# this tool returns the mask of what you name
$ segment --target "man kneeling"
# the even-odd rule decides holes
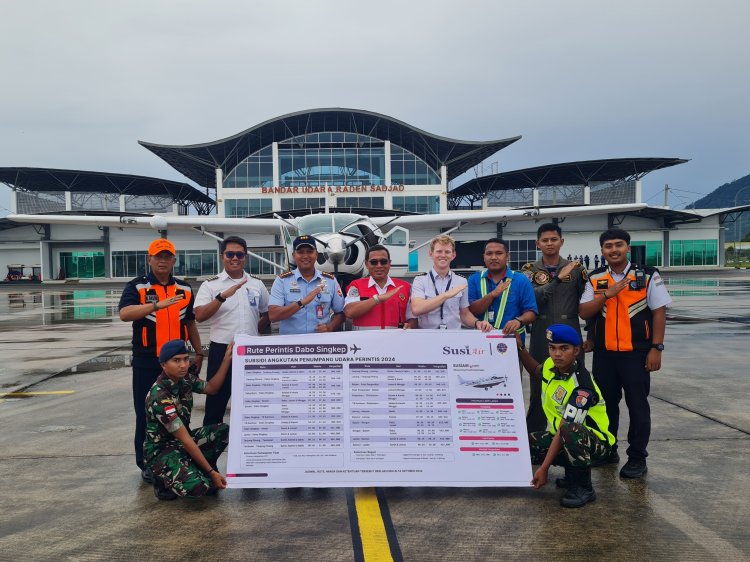
[[[591,465],[608,459],[615,437],[608,431],[609,423],[604,402],[600,390],[583,364],[576,359],[582,346],[581,337],[576,330],[567,325],[555,324],[547,328],[546,335],[550,357],[541,365],[525,349],[518,337],[519,355],[526,370],[534,377],[542,377],[542,403],[547,422],[547,431],[533,432],[529,434],[531,458],[533,464],[540,464],[533,477],[532,485],[539,489],[547,483],[549,467],[553,465],[565,466],[565,478],[557,480],[557,486],[567,488],[567,493],[559,500],[562,506],[572,508],[580,507],[595,499],[596,495],[591,482]]]
[[[144,462],[154,473],[154,493],[159,500],[171,500],[177,497],[197,497],[214,494],[218,489],[226,488],[226,478],[216,470],[216,461],[228,444],[229,426],[224,423],[209,425],[191,431],[190,423],[194,392],[213,395],[219,391],[231,365],[233,345],[229,345],[219,369],[208,383],[189,371],[190,359],[183,340],[175,339],[164,344],[159,353],[159,361],[163,370],[146,397],[146,438],[144,444]]]

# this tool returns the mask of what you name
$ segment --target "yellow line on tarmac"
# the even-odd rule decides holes
[[[0,397],[8,398],[19,397],[29,397],[39,395],[65,395],[72,394],[76,391],[69,390],[64,391],[48,391],[26,392],[20,392],[0,393]]]
[[[366,561],[393,561],[391,550],[378,499],[374,488],[357,488],[354,496],[364,559]]]

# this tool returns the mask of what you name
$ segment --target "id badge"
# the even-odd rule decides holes
[[[495,319],[495,314],[494,310],[490,310],[488,313],[488,321],[491,323],[493,323]]]
[[[446,324],[440,324],[438,327],[438,329],[445,330],[448,328]]]
[[[318,304],[316,307],[316,317],[318,320],[323,319],[324,313],[324,308],[322,304]]]
[[[250,307],[254,307],[257,306],[256,294],[253,292],[248,291],[247,295],[248,297],[248,303]]]

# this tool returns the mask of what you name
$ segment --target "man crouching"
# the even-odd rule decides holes
[[[597,498],[591,482],[591,465],[608,459],[615,437],[608,431],[609,423],[604,402],[600,390],[583,364],[577,360],[582,345],[580,333],[568,325],[556,324],[549,327],[546,332],[549,356],[543,364],[538,363],[526,350],[518,337],[519,355],[524,367],[534,377],[542,377],[541,401],[547,422],[546,431],[529,433],[531,459],[533,464],[540,464],[533,477],[532,485],[539,489],[547,483],[549,467],[553,464],[565,467],[565,478],[557,480],[557,486],[567,488],[567,492],[560,500],[562,507],[575,508],[580,507]]]
[[[213,395],[219,391],[231,365],[233,345],[229,345],[219,369],[208,383],[189,371],[190,359],[183,340],[175,339],[163,344],[159,354],[159,361],[163,370],[146,397],[146,438],[144,444],[144,458],[146,466],[152,470],[154,475],[154,493],[159,500],[171,500],[181,497],[199,497],[213,494],[219,489],[226,488],[226,478],[215,469],[217,460],[228,444],[229,426],[224,423],[210,425],[191,430],[190,423],[194,392]]]

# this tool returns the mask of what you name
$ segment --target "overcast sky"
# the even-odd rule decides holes
[[[186,181],[182,175],[138,144],[138,140],[167,144],[195,144],[227,137],[268,119],[291,112],[322,107],[342,107],[377,111],[438,135],[467,140],[491,140],[523,135],[523,139],[491,158],[503,171],[564,161],[624,157],[677,157],[691,159],[690,163],[653,173],[644,178],[644,200],[661,205],[663,184],[675,189],[671,204],[678,208],[721,185],[750,173],[750,49],[747,45],[748,0],[633,0],[615,3],[598,0],[536,1],[399,1],[359,2],[350,0],[190,1],[3,0],[0,37],[0,166],[33,166],[129,173]],[[10,203],[3,185],[2,215]]]

